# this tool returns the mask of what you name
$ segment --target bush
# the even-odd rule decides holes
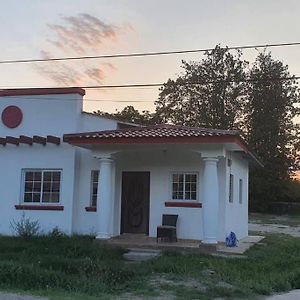
[[[49,234],[49,237],[52,238],[56,239],[59,238],[66,237],[66,235],[62,230],[61,231],[57,225],[56,228],[55,226]]]
[[[28,239],[39,235],[40,233],[40,224],[38,220],[31,220],[31,218],[26,218],[25,213],[23,213],[21,219],[18,221],[13,220],[11,223],[11,227],[12,227],[16,235],[23,238]]]

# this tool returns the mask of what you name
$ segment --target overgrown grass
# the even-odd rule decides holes
[[[230,299],[253,298],[257,295],[265,295],[281,291],[300,288],[300,239],[284,236],[269,235],[262,245],[257,245],[247,253],[248,259],[232,259],[216,258],[204,255],[182,255],[170,253],[166,253],[159,259],[139,264],[129,264],[123,261],[121,250],[97,246],[90,237],[68,237],[54,238],[44,237],[27,240],[10,237],[0,237],[0,289],[5,290],[12,290],[32,292],[41,295],[48,295],[55,299],[97,299],[118,298],[122,295],[129,295],[128,300],[136,295],[144,297],[149,296],[153,297],[165,293],[170,293],[180,299],[213,299],[219,297]]]

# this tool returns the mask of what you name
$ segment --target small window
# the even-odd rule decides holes
[[[193,173],[175,173],[177,174],[172,174],[172,199],[175,200],[186,200],[188,201],[193,200],[197,200],[197,184],[198,178],[197,174]]]
[[[233,195],[234,179],[234,175],[232,174],[230,174],[229,183],[229,202],[232,203],[233,203],[233,199],[234,195]]]
[[[28,203],[58,203],[60,200],[61,170],[24,170],[23,176],[24,180],[23,198],[23,202]]]
[[[241,179],[239,179],[239,203],[242,204],[243,202],[243,180]]]
[[[92,170],[91,173],[91,207],[96,207],[97,205],[97,201],[98,185],[99,171],[97,170]]]

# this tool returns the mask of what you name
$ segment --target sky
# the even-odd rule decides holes
[[[300,0],[200,0],[68,0],[1,0],[2,8],[0,14],[1,25],[0,36],[1,44],[0,48],[1,60],[5,60],[128,53],[139,52],[171,51],[190,49],[211,48],[219,43],[223,46],[238,46],[243,45],[300,42],[300,25],[299,21],[300,7]],[[202,60],[203,53],[137,58],[123,58],[61,62],[48,62],[29,64],[0,64],[0,86],[4,88],[25,87],[48,87],[67,86],[160,83],[166,82],[170,78],[175,78],[181,71],[181,60]],[[133,105],[137,110],[155,110],[154,102],[159,94],[158,88],[141,88],[139,89],[122,89],[88,90],[85,98],[84,107],[86,111],[100,110],[110,112],[121,109],[128,105]],[[273,56],[289,65],[290,73],[300,76],[300,46],[272,49]],[[258,52],[256,49],[244,51],[244,58],[253,61]],[[140,102],[112,102],[114,101],[142,101]]]

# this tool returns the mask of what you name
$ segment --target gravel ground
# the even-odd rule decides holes
[[[267,300],[299,300],[300,298],[300,290],[294,290],[290,292],[285,294],[275,295],[270,297],[264,298]]]
[[[50,299],[40,297],[28,296],[23,296],[16,294],[10,294],[4,293],[0,293],[0,300],[48,300]]]
[[[293,227],[285,225],[277,224],[267,224],[253,223],[249,223],[249,231],[252,231],[264,233],[264,232],[269,233],[286,234],[295,237],[300,237],[300,226],[297,226]]]

